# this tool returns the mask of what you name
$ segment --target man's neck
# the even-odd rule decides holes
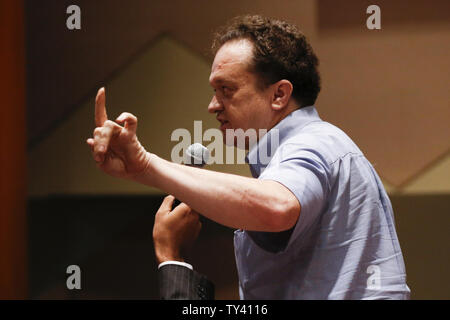
[[[268,127],[266,132],[268,132],[277,125],[285,118],[290,114],[295,111],[301,108],[297,105],[293,104],[287,106],[273,119],[271,126]],[[258,143],[260,139],[262,139],[263,138],[265,134],[261,136],[260,137],[261,128],[257,133],[257,138],[256,143]],[[245,149],[249,152],[250,147],[246,140],[246,145]]]
[[[272,123],[272,125],[267,130],[269,131],[279,123],[290,114],[295,111],[301,108],[299,106],[294,104],[290,104],[284,108],[283,109],[277,116]]]

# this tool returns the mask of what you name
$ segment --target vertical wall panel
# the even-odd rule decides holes
[[[27,297],[27,278],[25,202],[25,108],[24,31],[23,2],[16,0],[0,1],[0,75],[0,117],[1,121],[0,130],[0,247],[0,299],[22,299]]]

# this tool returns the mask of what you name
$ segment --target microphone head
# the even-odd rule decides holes
[[[208,149],[206,147],[199,143],[194,143],[188,147],[185,153],[185,164],[197,167],[202,167],[206,164],[209,159],[210,153]]]

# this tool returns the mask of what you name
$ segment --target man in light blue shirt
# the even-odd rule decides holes
[[[376,172],[360,150],[346,134],[335,126],[321,120],[315,108],[310,106],[292,112],[263,137],[250,151],[247,157],[254,178],[277,181],[288,188],[297,198],[301,204],[301,216],[294,228],[282,233],[268,233],[237,230],[235,234],[235,250],[240,286],[241,299],[405,299],[409,297],[404,264],[394,225],[391,203]],[[271,150],[273,156],[267,166],[259,160],[260,149]],[[279,137],[279,144],[275,151],[268,145],[272,140],[271,134],[276,131]]]
[[[215,114],[226,142],[230,142],[228,132],[248,131],[267,132],[254,142],[244,135],[245,148],[250,150],[247,157],[252,173],[252,178],[200,169],[173,163],[145,150],[136,137],[137,117],[125,112],[114,121],[107,119],[104,89],[100,89],[96,101],[96,127],[92,138],[87,140],[98,167],[106,173],[160,189],[185,203],[172,211],[166,199],[155,223],[154,236],[156,257],[162,268],[167,269],[171,261],[185,262],[180,249],[195,238],[199,229],[196,212],[218,223],[237,229],[234,240],[241,299],[405,299],[409,296],[403,259],[394,226],[391,204],[375,171],[359,149],[341,130],[321,120],[314,107],[320,88],[318,60],[304,35],[294,26],[282,21],[256,16],[244,16],[235,19],[215,36],[215,55],[209,80],[214,92],[208,111]],[[178,269],[186,267],[177,263],[175,276],[191,274]],[[178,297],[186,297],[176,288],[171,291]],[[163,283],[185,283],[179,279],[172,282],[165,277]],[[239,145],[239,138],[236,134],[230,143]],[[189,292],[193,293],[193,281],[188,281]],[[199,297],[212,296],[202,293]]]

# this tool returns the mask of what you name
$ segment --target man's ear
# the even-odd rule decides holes
[[[273,84],[272,110],[279,111],[285,108],[288,104],[292,94],[293,88],[293,87],[292,83],[288,80],[283,79]]]

